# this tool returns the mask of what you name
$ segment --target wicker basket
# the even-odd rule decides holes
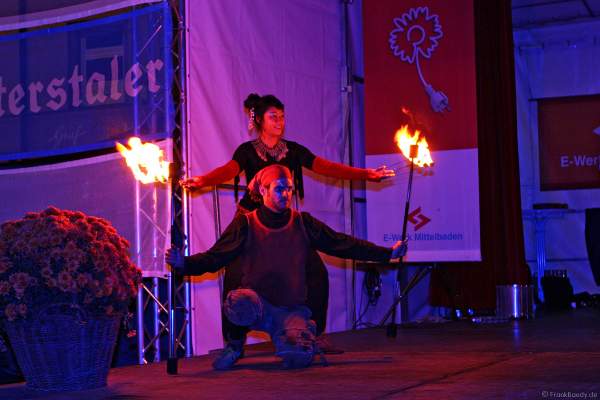
[[[106,386],[107,378],[121,317],[101,317],[89,316],[80,306],[69,304],[59,304],[46,307],[34,319],[5,323],[5,329],[16,356],[19,365],[25,377],[27,388],[39,391],[65,391],[91,389]]]

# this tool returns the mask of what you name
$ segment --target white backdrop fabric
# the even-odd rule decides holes
[[[583,212],[586,208],[600,207],[600,190],[540,191],[539,172],[537,98],[589,95],[600,93],[600,22],[551,27],[514,32],[517,93],[517,113],[522,202],[523,210],[531,209],[533,204],[547,202],[568,204],[570,209],[579,211],[559,219],[551,219],[546,226],[546,256],[551,260],[546,267],[552,269],[567,269],[575,293],[583,291],[597,293],[600,289],[595,285],[587,258],[584,233],[585,219]],[[533,221],[525,219],[524,224],[526,255],[530,265],[536,270],[535,232]]]
[[[249,93],[274,94],[286,105],[286,138],[301,143],[317,155],[333,161],[343,162],[346,145],[342,127],[343,115],[341,84],[343,54],[341,2],[335,1],[288,0],[279,2],[265,0],[247,1],[240,0],[206,1],[189,0],[187,13],[189,32],[187,40],[188,68],[188,175],[204,174],[230,160],[237,145],[254,138],[247,132],[247,121],[242,108],[243,101]],[[193,342],[195,354],[206,354],[209,350],[222,347],[219,274],[212,274],[193,279]],[[344,188],[342,182],[317,176],[305,170],[305,199],[298,206],[339,231],[347,231],[344,200]],[[342,260],[326,257],[330,281],[330,294],[327,331],[339,331],[350,327],[351,307],[347,263]],[[193,197],[190,201],[190,253],[206,251],[216,240],[214,196],[211,190]],[[230,223],[234,212],[233,192],[221,189],[219,195],[222,230]]]

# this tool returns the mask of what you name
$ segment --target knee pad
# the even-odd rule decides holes
[[[260,298],[256,292],[250,289],[237,289],[229,292],[223,306],[224,312],[227,318],[234,324],[241,326],[251,326],[255,324],[263,318],[263,304]]]

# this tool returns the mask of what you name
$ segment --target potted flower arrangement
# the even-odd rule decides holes
[[[67,211],[51,207],[39,213],[27,213],[23,219],[6,222],[0,226],[0,317],[26,379],[28,387],[38,390],[77,390],[105,386],[120,320],[137,292],[142,273],[130,260],[128,243],[106,220],[74,211]]]

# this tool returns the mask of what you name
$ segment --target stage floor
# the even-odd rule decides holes
[[[600,311],[587,309],[543,316],[533,320],[500,324],[476,325],[469,322],[456,322],[414,325],[400,328],[396,339],[387,338],[383,329],[370,329],[333,334],[329,336],[335,345],[346,350],[344,354],[326,356],[330,366],[315,365],[305,370],[281,370],[269,344],[249,346],[244,359],[231,371],[222,372],[212,371],[210,364],[212,355],[179,360],[179,376],[167,376],[165,363],[111,369],[108,388],[66,394],[36,395],[29,392],[22,383],[0,386],[0,399],[173,399],[388,399],[497,399],[600,398]]]

